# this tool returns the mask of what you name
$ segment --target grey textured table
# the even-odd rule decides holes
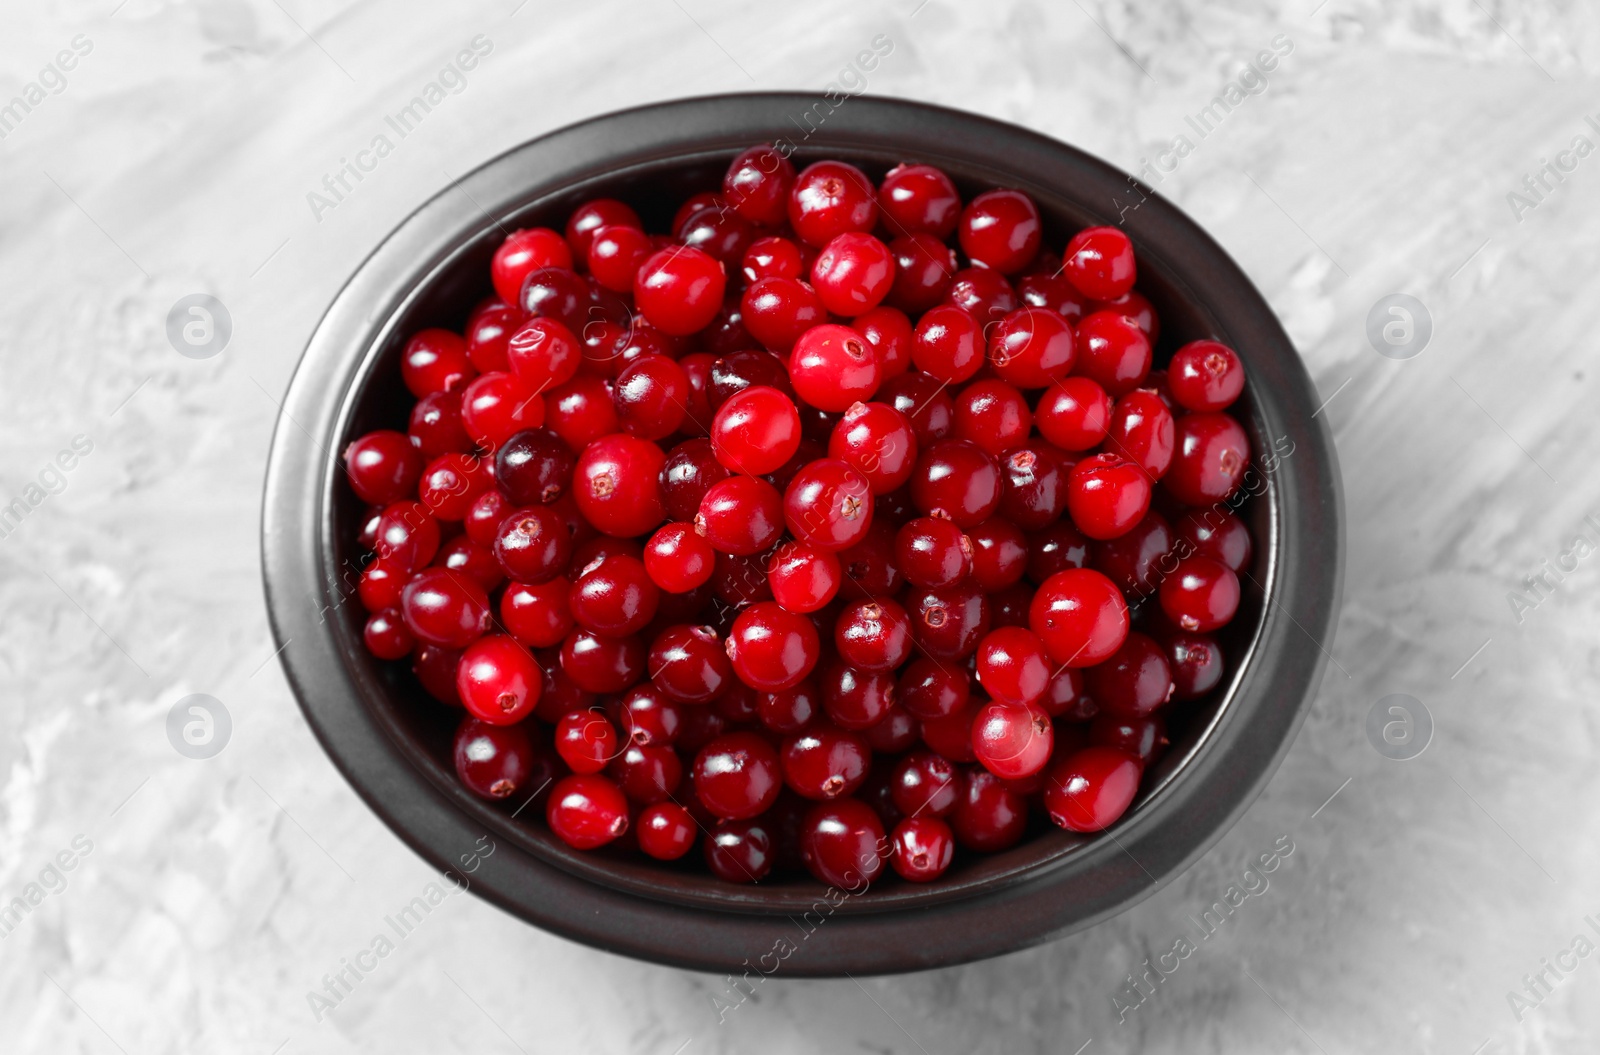
[[[1600,502],[1592,349],[1600,316],[1594,267],[1600,190],[1600,8],[1569,2],[1258,2],[801,4],[759,14],[724,0],[469,4],[99,0],[8,11],[0,59],[0,144],[0,348],[5,370],[0,506],[22,498],[28,514],[0,537],[0,659],[8,702],[0,713],[0,902],[34,893],[39,904],[0,920],[0,1035],[22,1052],[797,1052],[1592,1052],[1600,1016],[1595,713]],[[1139,171],[1209,228],[1255,277],[1303,351],[1341,448],[1351,538],[1345,608],[1316,707],[1276,779],[1238,826],[1193,868],[1130,912],[1069,940],[990,962],[902,978],[806,982],[774,978],[719,1023],[722,980],[629,962],[545,935],[470,897],[448,897],[334,1010],[316,1018],[306,998],[436,877],[360,804],[311,739],[274,661],[259,588],[257,522],[264,456],[282,392],[307,334],[340,283],[383,231],[463,171],[542,130],[658,97],[755,88],[821,91],[880,33],[894,49],[855,89],[932,100],[1027,124]],[[337,197],[333,175],[474,40],[481,59]],[[168,309],[196,292],[217,297],[233,319],[227,349],[203,361],[179,356],[166,336]],[[168,711],[195,692],[221,700],[232,722],[226,749],[209,760],[183,757],[168,742]],[[1408,762],[1383,757],[1366,731],[1374,703],[1409,695],[1431,714],[1431,743]],[[1421,301],[1432,335],[1413,358],[1380,356],[1366,333],[1374,305],[1395,292]],[[1144,969],[1186,937],[1197,949],[1158,981]],[[1244,869],[1274,845],[1294,850],[1265,878]],[[1213,933],[1203,914],[1233,888],[1236,905]],[[1245,64],[1272,47],[1289,53],[1262,77]],[[1377,312],[1406,355],[1405,319]],[[1234,83],[1237,106],[1205,112]]]

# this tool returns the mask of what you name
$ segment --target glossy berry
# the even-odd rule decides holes
[[[795,170],[787,157],[770,144],[747,148],[733,160],[722,180],[723,197],[733,209],[749,222],[772,228],[781,227],[786,220],[789,192],[795,180]]]
[[[527,649],[506,634],[492,634],[479,639],[467,647],[457,669],[457,688],[464,707],[479,720],[498,725],[514,725],[530,714],[537,703],[542,685],[542,674]]]
[[[1072,463],[1047,443],[1031,442],[1013,447],[1002,459],[1002,495],[998,510],[1000,517],[1024,531],[1043,530],[1056,522],[1067,508],[1069,474]]]
[[[1174,686],[1168,662],[1160,646],[1144,634],[1132,631],[1115,653],[1103,662],[1084,671],[1086,689],[1099,705],[1101,713],[1123,721],[1146,718],[1172,698]]]
[[[573,629],[574,622],[568,607],[569,581],[561,576],[539,584],[512,582],[501,594],[499,608],[501,624],[512,637],[530,648],[547,648],[559,645]]]
[[[897,669],[909,658],[912,646],[909,616],[897,602],[884,598],[856,602],[841,610],[834,628],[834,647],[844,662],[857,669],[872,672],[885,672]]]
[[[524,727],[495,725],[469,717],[456,730],[453,747],[453,760],[458,777],[466,787],[481,797],[492,800],[506,799],[525,786],[536,765],[533,746]]]
[[[924,589],[951,586],[961,581],[972,572],[974,554],[972,544],[962,530],[946,517],[928,516],[910,520],[898,530],[895,542],[895,560],[909,582]]]
[[[541,393],[551,388],[571,380],[576,374],[583,357],[581,342],[571,329],[556,318],[542,317],[528,320],[513,333],[507,342],[506,355],[509,370],[529,393]]]
[[[658,860],[669,861],[681,858],[692,848],[698,836],[698,829],[692,817],[683,807],[673,802],[658,802],[644,808],[639,814],[635,830],[640,849],[649,856]]]
[[[820,881],[845,890],[859,892],[878,877],[887,863],[888,848],[884,827],[876,812],[859,800],[847,798],[816,805],[806,815],[801,827],[801,857],[807,869]]]
[[[511,374],[502,372],[489,372],[474,379],[462,393],[462,422],[464,429],[481,449],[493,450],[520,431],[539,427],[543,423],[545,412],[543,396],[525,385]]]
[[[912,617],[914,637],[918,644],[931,657],[942,660],[957,660],[972,654],[989,628],[990,614],[986,596],[971,582],[963,582],[949,587],[919,590],[907,595],[906,606]]]
[[[464,333],[469,360],[478,372],[509,369],[505,351],[509,337],[523,322],[520,309],[496,297],[482,301],[469,317]]]
[[[963,252],[976,263],[1004,274],[1018,273],[1031,262],[1037,253],[1042,239],[1042,225],[1038,211],[1031,199],[1019,191],[1001,189],[988,191],[973,199],[961,214],[957,232]]]
[[[1040,700],[1048,687],[1051,675],[1051,667],[1042,640],[1030,630],[1018,627],[1007,627],[991,631],[980,644],[977,653],[976,677],[978,682],[993,699],[1002,703],[1031,704]]]
[[[619,753],[620,738],[615,727],[602,711],[593,708],[568,712],[556,724],[554,736],[555,749],[567,766],[575,773],[590,774],[601,772]]]
[[[1240,589],[1238,578],[1228,567],[1210,557],[1192,556],[1181,561],[1174,572],[1161,582],[1159,597],[1162,611],[1183,630],[1192,633],[1208,633],[1224,626],[1232,619],[1239,605]]]
[[[1014,288],[1000,272],[981,266],[963,268],[952,277],[945,296],[946,303],[967,311],[985,328],[985,332],[1021,306]]]
[[[655,444],[635,437],[620,434],[605,437],[589,445],[580,456],[574,474],[574,496],[584,517],[603,533],[617,537],[631,537],[645,534],[662,521],[664,514],[659,477],[666,457]]]
[[[1171,467],[1161,482],[1168,492],[1181,503],[1193,506],[1209,505],[1226,500],[1239,488],[1250,460],[1249,444],[1245,432],[1235,419],[1224,413],[1201,412],[1182,415],[1176,425],[1175,452]]]
[[[787,737],[782,747],[782,764],[785,783],[797,794],[814,801],[826,801],[853,794],[866,778],[871,762],[871,752],[864,738],[857,733],[844,730],[827,721],[819,721]]]
[[[999,506],[1002,486],[1000,469],[993,456],[968,440],[947,440],[928,447],[919,456],[910,483],[911,496],[918,509],[928,515],[945,517],[961,528],[974,526],[991,516]]]
[[[767,571],[774,600],[786,611],[797,614],[806,614],[817,611],[827,605],[839,591],[843,574],[839,559],[831,552],[807,542],[792,541],[777,547],[768,563]]]
[[[699,753],[693,766],[693,782],[697,798],[713,815],[725,820],[750,818],[764,812],[776,799],[782,784],[781,766],[777,750],[763,738],[752,733],[736,732],[723,735],[704,747]]]
[[[643,561],[648,576],[660,589],[672,593],[686,593],[708,582],[714,571],[715,552],[709,542],[690,523],[674,522],[659,528],[645,546]]]
[[[851,231],[869,232],[876,225],[878,210],[875,190],[862,172],[853,165],[834,161],[822,161],[809,166],[799,174],[791,188],[787,208],[789,222],[801,240],[812,246],[822,247],[839,234]]]
[[[1099,446],[1106,437],[1111,421],[1112,401],[1103,388],[1089,377],[1076,377],[1061,378],[1053,384],[1040,399],[1035,412],[1035,422],[1040,433],[1053,444],[1066,451],[1083,451]]]
[[[1093,719],[1089,727],[1089,745],[1114,748],[1132,756],[1143,766],[1148,766],[1168,745],[1165,723],[1161,717],[1155,716],[1138,719],[1120,719],[1107,714]]]
[[[1078,462],[1067,477],[1066,505],[1075,526],[1089,538],[1100,540],[1113,539],[1130,531],[1148,512],[1151,496],[1151,482],[1140,467],[1116,454],[1102,453]]]
[[[1106,440],[1106,448],[1133,462],[1152,480],[1159,480],[1167,471],[1173,458],[1176,432],[1173,416],[1159,395],[1151,389],[1137,389],[1120,398],[1114,406]]]
[[[1082,318],[1077,327],[1078,373],[1096,382],[1113,398],[1118,398],[1140,385],[1151,368],[1151,345],[1148,337],[1136,324],[1125,316],[1113,311],[1097,311]]]
[[[888,245],[888,250],[893,259],[893,283],[884,302],[904,312],[920,313],[939,303],[943,298],[957,269],[957,262],[953,251],[936,237],[924,232],[894,238]]]
[[[1126,294],[1132,287],[1136,278],[1135,256],[1131,242],[1125,232],[1115,226],[1089,227],[1077,233],[1069,242],[1063,255],[1063,273],[1084,295],[1096,300],[1111,300]]]
[[[845,462],[821,458],[805,467],[791,480],[783,499],[783,515],[791,535],[820,549],[837,552],[858,543],[870,527],[873,508],[872,494],[865,478]]]
[[[734,677],[733,669],[721,641],[710,628],[679,625],[664,629],[649,647],[648,675],[661,690],[672,699],[691,704],[707,703],[728,689]]]
[[[919,448],[949,437],[953,433],[954,405],[946,390],[948,386],[923,373],[907,373],[884,383],[878,399],[901,412],[911,423]]]
[[[563,778],[552,788],[546,809],[547,822],[553,831],[564,841],[576,849],[585,850],[595,849],[616,839],[627,831],[629,820],[627,800],[616,784],[603,776],[574,774]]]
[[[992,853],[1007,849],[1019,842],[1026,830],[1027,816],[1027,800],[998,777],[981,767],[970,772],[963,789],[963,794],[956,807],[946,818],[960,846],[971,850]]]
[[[889,673],[859,670],[840,660],[830,664],[821,674],[818,679],[827,716],[841,727],[856,731],[868,731],[886,718],[894,704],[895,680]]]
[[[539,430],[529,430],[512,435],[496,452],[493,480],[515,507],[554,503],[570,491],[576,458],[571,449],[555,434]]]
[[[721,307],[726,286],[723,264],[702,250],[687,246],[671,246],[650,256],[639,269],[633,287],[635,304],[650,324],[668,335],[688,335],[706,326]]]
[[[606,774],[617,783],[627,798],[633,803],[646,805],[668,800],[678,791],[683,779],[683,761],[670,746],[627,743],[607,768]]]
[[[888,247],[872,235],[857,231],[848,231],[835,236],[821,250],[811,268],[811,283],[824,307],[834,315],[854,317],[874,308],[887,296],[894,281],[896,262]]]
[[[1060,572],[1041,583],[1030,609],[1030,628],[1041,638],[1052,663],[1071,667],[1088,667],[1103,662],[1116,652],[1128,635],[1128,610],[1122,594],[1110,580],[1095,570],[1078,568]]]
[[[985,359],[985,342],[978,319],[967,310],[947,304],[941,304],[930,309],[921,317],[915,329],[911,353],[912,360],[919,369],[939,381],[954,383],[965,381],[978,372]]]
[[[1142,768],[1136,758],[1113,748],[1092,745],[1072,754],[1054,764],[1049,773],[1044,799],[1050,818],[1058,827],[1077,832],[1094,832],[1106,828],[1122,816],[1137,793]]]
[[[769,236],[757,239],[747,250],[742,262],[742,271],[747,282],[752,283],[768,277],[779,277],[797,279],[809,274],[808,257],[795,242],[786,237]]]
[[[618,376],[612,393],[619,420],[628,433],[646,440],[661,440],[677,431],[686,414],[689,391],[687,376],[677,362],[664,355],[644,355],[629,363]]]
[[[874,495],[888,494],[902,486],[910,479],[917,457],[917,446],[914,431],[907,417],[888,404],[880,402],[858,403],[849,407],[831,433],[828,448],[828,457],[847,463],[864,477]]]
[[[563,236],[549,227],[513,230],[496,250],[491,265],[491,276],[495,289],[501,300],[509,304],[518,304],[525,279],[533,271],[548,267],[571,268],[573,260],[570,247]]]
[[[424,466],[423,455],[404,433],[390,430],[378,430],[359,437],[346,448],[344,456],[346,473],[353,489],[364,502],[383,505],[413,497]]]
[[[410,654],[416,644],[414,636],[405,623],[399,608],[389,607],[373,613],[368,619],[363,630],[363,640],[369,652],[381,659],[398,660]]]
[[[1032,427],[1032,414],[1020,391],[1012,385],[997,378],[974,380],[955,397],[955,436],[973,443],[998,458],[1027,439]]]
[[[1237,354],[1227,346],[1214,340],[1198,340],[1184,345],[1174,354],[1168,369],[1167,384],[1174,399],[1186,410],[1208,412],[1224,410],[1238,398],[1244,388],[1244,368]]]
[[[1174,538],[1188,548],[1179,554],[1205,556],[1219,561],[1237,573],[1242,571],[1250,564],[1253,548],[1249,530],[1242,520],[1230,513],[1214,509],[1195,510],[1178,518],[1172,525]]]
[[[1040,772],[1049,760],[1053,747],[1053,728],[1049,716],[1035,704],[994,700],[980,708],[972,727],[973,750],[979,762],[990,772],[1004,779],[1019,780]]]
[[[1177,558],[1169,557],[1173,547],[1173,535],[1167,520],[1153,510],[1130,530],[1116,539],[1094,543],[1091,547],[1090,565],[1104,574],[1129,596],[1147,596],[1158,586],[1161,578],[1176,565]]]
[[[769,827],[763,819],[727,821],[719,824],[709,832],[705,841],[705,856],[708,867],[716,877],[728,882],[756,883],[768,875],[774,865],[776,849]]]
[[[713,420],[710,437],[714,453],[719,462],[732,472],[758,476],[773,472],[785,464],[798,450],[801,437],[800,418],[792,400],[781,391],[767,386],[755,385],[736,392],[721,404]]]
[[[813,683],[807,678],[789,690],[756,694],[756,707],[757,717],[766,728],[781,734],[794,733],[811,726],[822,710],[821,695]]]
[[[435,328],[419,331],[409,340],[402,354],[401,373],[403,381],[415,397],[420,398],[436,392],[459,390],[478,374],[468,355],[466,342],[462,337],[448,330]]]
[[[930,882],[942,876],[952,862],[955,846],[955,837],[948,824],[936,817],[913,817],[901,821],[895,828],[891,837],[892,847],[891,864],[898,875],[911,882]]]
[[[420,641],[460,650],[481,636],[490,626],[491,616],[487,594],[474,579],[442,569],[435,569],[420,573],[406,585],[401,596],[401,605],[406,625]]]
[[[545,317],[558,320],[575,334],[582,334],[591,320],[590,310],[594,300],[591,288],[585,279],[568,267],[545,267],[530,272],[523,282],[520,299],[516,302],[525,315],[531,318]]]
[[[866,339],[846,325],[823,324],[808,329],[795,341],[789,360],[789,374],[796,393],[810,406],[829,412],[842,412],[857,402],[871,399],[880,384],[880,372],[876,353]]]
[[[925,233],[941,240],[946,239],[953,233],[960,216],[961,202],[956,189],[947,174],[932,166],[902,164],[890,170],[879,187],[878,197],[885,225],[897,235]]]
[[[694,519],[695,530],[718,552],[742,556],[750,556],[767,551],[782,534],[784,523],[783,498],[773,486],[760,478],[737,475],[717,482],[707,492]]]
[[[595,693],[611,693],[620,692],[637,682],[644,671],[646,655],[644,645],[637,637],[619,638],[603,637],[581,627],[572,631],[562,643],[559,662],[567,676],[583,690]]]
[[[612,637],[626,637],[639,632],[654,618],[659,602],[659,589],[647,573],[643,562],[631,556],[615,555],[598,560],[582,571],[574,583],[569,599],[569,610],[578,624],[593,632]]]
[[[1220,684],[1224,673],[1224,658],[1218,644],[1209,637],[1197,634],[1181,633],[1170,637],[1164,645],[1164,651],[1174,684],[1173,699],[1179,701],[1196,699],[1209,693]]]
[[[760,602],[747,607],[735,620],[727,640],[727,653],[736,674],[746,685],[762,691],[775,692],[791,688],[812,672],[820,655],[820,640],[811,619],[785,611],[774,602]]]
[[[632,293],[637,272],[655,250],[654,243],[646,233],[634,226],[606,225],[592,231],[586,254],[586,262],[591,274],[604,288],[620,293]]]
[[[1042,388],[1067,375],[1076,361],[1076,345],[1072,328],[1065,318],[1049,309],[1027,306],[1006,315],[990,332],[988,340],[988,359],[991,367],[999,378],[1019,388],[1027,389]]]
[[[571,535],[558,513],[548,506],[532,506],[514,510],[501,522],[493,546],[493,554],[509,579],[526,583],[539,583],[561,574],[566,568],[572,552]]]

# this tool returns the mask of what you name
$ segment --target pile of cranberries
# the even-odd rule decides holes
[[[937,879],[957,851],[1001,852],[1023,839],[1033,810],[1072,832],[1098,832],[1122,816],[1166,742],[1163,708],[1216,688],[1225,662],[1212,634],[1234,617],[1253,541],[1231,506],[1251,455],[1244,429],[1226,412],[1245,385],[1240,357],[1213,339],[1184,344],[1165,370],[1151,370],[1159,318],[1135,287],[1135,250],[1119,227],[1084,228],[1057,255],[1045,248],[1037,206],[1018,190],[990,189],[965,203],[939,168],[902,163],[876,186],[854,165],[823,160],[799,172],[772,146],[755,146],[734,159],[719,191],[689,198],[664,234],[649,233],[629,204],[602,198],[578,206],[564,227],[514,230],[493,255],[493,290],[459,332],[427,328],[411,337],[399,366],[414,402],[406,431],[370,431],[344,452],[350,486],[369,507],[360,531],[366,645],[376,657],[409,663],[427,693],[464,711],[453,749],[460,780],[476,794],[522,807],[538,795],[553,833],[580,850],[618,842],[664,862],[700,850],[714,875],[737,883],[804,868],[824,882],[854,886],[889,867],[911,882]]]

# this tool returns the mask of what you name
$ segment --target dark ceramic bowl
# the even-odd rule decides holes
[[[1297,353],[1264,300],[1227,254],[1185,215],[1108,165],[1057,141],[983,117],[909,102],[855,97],[834,108],[799,93],[689,99],[599,117],[539,138],[485,164],[423,205],[380,244],[344,287],[313,334],[287,395],[273,442],[264,501],[264,573],[272,621],[290,683],[313,729],[340,770],[378,815],[422,856],[516,916],[565,936],[626,955],[716,972],[780,969],[795,976],[895,972],[960,962],[1014,950],[1089,926],[1137,902],[1209,848],[1255,798],[1287,749],[1317,686],[1340,595],[1343,545],[1339,479],[1331,440],[1313,416],[1317,396]],[[742,887],[715,880],[692,859],[674,867],[619,852],[577,853],[552,837],[536,807],[521,815],[472,796],[457,782],[450,756],[457,713],[427,698],[403,664],[377,662],[362,647],[363,611],[353,592],[362,555],[354,541],[362,505],[345,483],[335,457],[354,436],[377,427],[405,428],[407,398],[397,363],[407,335],[427,325],[458,327],[488,289],[488,260],[507,229],[542,224],[560,227],[573,206],[594,195],[627,199],[656,230],[688,194],[714,188],[732,155],[758,142],[788,143],[800,165],[829,156],[852,161],[875,179],[903,159],[932,163],[950,173],[966,197],[993,186],[1020,188],[1036,200],[1046,221],[1046,245],[1058,249],[1083,224],[1121,222],[1139,251],[1139,287],[1159,309],[1163,327],[1157,364],[1185,340],[1214,336],[1237,348],[1249,369],[1247,392],[1236,409],[1258,452],[1276,452],[1272,470],[1252,469],[1244,515],[1257,540],[1240,614],[1221,639],[1230,671],[1216,694],[1173,714],[1173,746],[1149,772],[1136,805],[1108,833],[1085,838],[1036,820],[1028,840],[1008,852],[963,858],[938,882],[917,886],[886,876],[848,897],[798,877]]]

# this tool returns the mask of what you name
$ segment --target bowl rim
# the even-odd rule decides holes
[[[787,941],[805,954],[783,968],[790,974],[882,973],[959,962],[1023,947],[1094,923],[1131,906],[1211,847],[1252,802],[1286,753],[1319,685],[1341,593],[1344,552],[1342,499],[1336,457],[1326,424],[1315,419],[1316,392],[1294,348],[1261,295],[1227,254],[1188,217],[1133,178],[1071,146],[1016,126],[957,110],[872,96],[849,97],[802,144],[806,152],[879,154],[888,150],[933,163],[994,169],[998,185],[1076,180],[1080,200],[1141,197],[1119,218],[1136,240],[1211,317],[1217,333],[1247,357],[1259,433],[1292,441],[1291,471],[1267,473],[1269,540],[1264,612],[1227,697],[1178,775],[1143,793],[1138,807],[1102,837],[1065,843],[1071,849],[985,879],[979,889],[914,890],[901,897],[851,901],[853,891],[815,900],[819,924],[810,930],[765,902],[761,895],[667,901],[646,891],[625,891],[551,862],[516,840],[501,843],[462,807],[467,794],[426,779],[366,705],[325,617],[342,599],[327,574],[332,546],[327,508],[337,443],[360,386],[406,303],[501,218],[626,166],[672,165],[783,138],[794,115],[810,111],[820,99],[807,93],[750,93],[675,100],[589,118],[514,147],[454,181],[398,224],[351,275],[314,329],[285,397],[271,444],[263,508],[263,577],[280,661],[307,720],[335,765],[379,817],[426,860],[514,914],[562,935],[632,956],[699,969],[727,971]],[[808,943],[823,919],[831,923],[825,942]]]

